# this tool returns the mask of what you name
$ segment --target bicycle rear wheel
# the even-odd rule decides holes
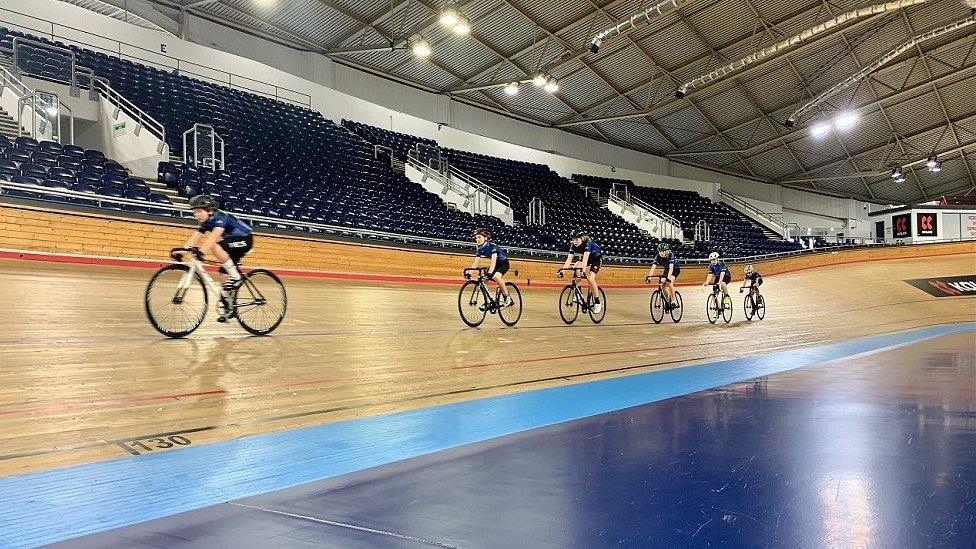
[[[577,319],[579,312],[579,304],[576,298],[574,286],[568,285],[563,288],[560,295],[559,308],[559,313],[561,318],[565,324],[572,324]]]
[[[680,292],[675,291],[673,304],[674,306],[670,312],[670,315],[674,323],[678,323],[681,319],[683,315],[683,303],[682,298]]]
[[[753,302],[751,294],[747,294],[744,298],[743,309],[744,307],[744,313],[747,320],[751,320],[753,316],[755,311],[753,306]]]
[[[469,280],[463,284],[459,292],[458,301],[458,307],[459,313],[463,322],[470,327],[477,327],[483,322],[486,316],[488,305],[485,298],[485,293],[481,291],[480,284],[474,280]]]
[[[760,320],[764,319],[766,307],[764,298],[761,294],[756,297],[756,315]]]
[[[284,286],[278,277],[270,271],[263,269],[255,269],[244,275],[244,281],[237,291],[234,299],[236,314],[238,321],[243,328],[254,335],[266,335],[276,329],[282,323],[287,307],[287,297]]]
[[[199,327],[206,315],[208,304],[208,294],[204,283],[199,273],[190,273],[190,266],[182,264],[174,264],[162,268],[153,275],[146,288],[144,303],[148,319],[157,331],[170,338],[180,338],[190,334]],[[180,285],[186,275],[191,277],[189,287],[184,290],[180,290]]]
[[[607,312],[607,306],[605,293],[603,288],[599,288],[601,309],[599,313],[594,313],[593,306],[595,302],[592,294],[592,290],[588,292],[587,299],[587,303],[591,305],[588,309],[588,313],[592,321],[597,324],[603,321]]]
[[[522,298],[519,290],[515,284],[511,282],[505,282],[509,297],[513,300],[513,305],[508,307],[504,306],[504,298],[498,290],[497,297],[499,301],[498,315],[503,323],[508,326],[514,326],[518,321],[522,313]]]
[[[719,303],[717,294],[713,293],[707,297],[706,308],[707,317],[710,323],[715,324],[721,313],[719,309]]]
[[[650,316],[653,322],[657,324],[663,320],[664,316],[664,301],[662,293],[659,288],[651,293],[650,304]]]
[[[732,317],[733,309],[733,305],[731,297],[725,294],[722,299],[723,306],[722,313],[725,323],[729,323]]]

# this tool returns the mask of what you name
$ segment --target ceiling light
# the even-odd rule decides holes
[[[544,90],[552,94],[557,92],[559,89],[559,84],[557,80],[553,78],[548,80],[544,86]]]
[[[432,52],[430,45],[425,39],[421,39],[411,44],[411,49],[414,55],[421,58],[425,58],[430,56]]]
[[[926,162],[926,166],[931,169],[932,168],[936,166],[939,162],[937,158],[938,157],[934,155],[930,157],[929,157]]]
[[[532,81],[535,86],[541,87],[545,86],[548,81],[549,81],[549,77],[542,73],[539,73],[534,77]]]
[[[902,183],[906,181],[905,175],[899,174],[899,176],[893,180],[897,183]]]
[[[594,38],[591,43],[589,47],[589,51],[594,54],[598,53],[602,44],[602,40],[598,38]]]
[[[816,137],[820,137],[830,132],[831,126],[829,123],[820,123],[813,126],[810,131],[812,136]]]
[[[520,85],[518,82],[510,82],[505,86],[504,90],[508,95],[513,96],[518,94]]]
[[[680,99],[684,98],[687,92],[687,88],[686,87],[682,85],[677,88],[675,92],[675,98]]]
[[[466,18],[462,17],[458,17],[457,21],[453,27],[453,32],[458,35],[464,35],[470,33],[470,23]]]
[[[901,167],[897,167],[893,169],[891,173],[891,177],[892,179],[896,179],[902,176],[902,171]]]
[[[942,163],[938,162],[936,165],[929,168],[929,171],[934,173],[939,172],[942,170]]]
[[[853,126],[858,122],[859,118],[858,114],[851,111],[841,113],[835,117],[834,124],[837,129],[845,130]]]
[[[451,27],[457,24],[459,20],[460,16],[457,10],[453,8],[448,8],[440,13],[439,21],[443,26]]]

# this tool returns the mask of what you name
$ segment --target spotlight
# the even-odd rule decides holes
[[[929,157],[926,162],[926,166],[931,169],[940,163],[937,158],[938,157],[934,155],[930,157]]]
[[[822,122],[813,126],[810,131],[811,135],[814,137],[820,137],[825,135],[830,132],[831,126],[829,123]]]
[[[439,22],[443,25],[448,27],[452,27],[458,23],[460,16],[458,12],[455,8],[451,7],[441,12],[439,19]]]
[[[534,77],[532,81],[535,86],[539,87],[544,87],[549,80],[549,77],[543,73],[539,73]]]
[[[517,82],[510,82],[505,86],[504,90],[508,95],[513,96],[517,95],[519,92],[520,84]]]
[[[897,183],[902,183],[906,181],[906,180],[905,176],[900,174],[900,176],[893,180]]]
[[[794,127],[794,126],[796,122],[793,118],[788,118],[784,123],[784,127],[790,128]]]
[[[929,168],[929,171],[935,173],[940,172],[942,169],[942,163],[941,161],[936,163],[936,165]]]
[[[556,93],[559,89],[559,85],[557,80],[553,78],[548,80],[544,86],[544,90],[552,94]]]
[[[458,16],[457,21],[453,27],[453,32],[458,35],[467,35],[470,31],[470,22],[466,18]]]
[[[589,51],[594,54],[598,53],[602,44],[602,40],[598,38],[594,38],[589,47]]]
[[[682,99],[686,95],[687,91],[687,88],[683,86],[679,86],[681,87],[678,87],[675,93],[675,97],[678,99]]]
[[[893,179],[897,179],[897,178],[902,176],[902,171],[901,167],[897,167],[892,170],[891,174],[891,178]]]
[[[414,55],[421,58],[426,58],[430,56],[432,52],[430,44],[424,39],[420,39],[415,42],[411,45],[411,49]]]
[[[856,112],[849,111],[841,113],[834,118],[834,126],[838,129],[845,130],[855,125],[859,121],[859,117]]]

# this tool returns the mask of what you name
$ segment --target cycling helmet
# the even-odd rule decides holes
[[[577,238],[582,238],[586,235],[585,231],[581,230],[574,230],[569,236],[570,241],[571,240]]]
[[[193,197],[189,200],[189,205],[190,209],[215,209],[217,205],[213,198],[208,195],[201,194]]]
[[[487,229],[483,228],[477,228],[473,230],[472,236],[483,235],[486,239],[490,239],[492,235],[491,234]]]
[[[748,275],[752,274],[754,271],[754,266],[750,264],[751,265],[746,265],[744,269],[745,274]]]
[[[670,250],[670,246],[667,242],[662,242],[658,244],[657,248],[659,252],[663,252],[668,251]]]
[[[719,259],[719,253],[714,251],[709,254],[708,258],[710,261],[713,260]]]

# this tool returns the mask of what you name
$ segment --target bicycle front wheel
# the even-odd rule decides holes
[[[661,290],[657,289],[651,294],[650,303],[650,317],[654,323],[660,323],[664,317],[664,299]]]
[[[590,306],[588,309],[588,313],[592,321],[597,324],[603,321],[606,315],[607,310],[606,297],[603,289],[599,288],[601,308],[600,313],[594,313],[593,306],[595,302],[592,293],[592,289],[589,293],[588,291],[587,302]]]
[[[751,294],[747,294],[744,298],[743,309],[744,307],[744,313],[747,320],[751,320],[754,314],[753,301]]]
[[[515,284],[511,282],[506,282],[506,286],[509,297],[513,300],[513,305],[505,307],[504,302],[504,298],[499,290],[498,295],[499,304],[498,314],[502,322],[508,326],[514,326],[518,321],[522,313],[522,298],[519,290]]]
[[[483,322],[486,316],[488,305],[485,298],[485,293],[481,291],[480,285],[477,281],[469,280],[463,284],[460,290],[458,298],[458,307],[459,313],[463,322],[470,327],[477,327]]]
[[[756,297],[756,315],[760,320],[764,319],[766,307],[764,298],[761,294]]]
[[[731,297],[726,294],[722,299],[723,306],[722,311],[723,318],[725,323],[729,323],[732,317],[733,307],[733,303]]]
[[[710,323],[715,324],[721,313],[719,307],[719,303],[717,294],[713,293],[707,298],[706,307],[707,317]]]
[[[683,304],[682,297],[680,292],[675,291],[674,296],[674,300],[673,304],[675,306],[670,310],[670,315],[674,323],[678,323],[681,319],[683,315]]]
[[[249,332],[255,335],[267,335],[278,327],[283,320],[287,307],[287,297],[284,286],[278,277],[270,271],[263,269],[255,269],[246,274],[243,282],[236,292],[235,301],[236,316],[241,326]]]
[[[206,315],[208,304],[208,296],[206,287],[199,273],[193,272],[187,264],[173,264],[162,268],[153,275],[146,288],[144,305],[149,321],[156,330],[167,337],[180,338],[190,334],[199,327]]]
[[[559,304],[559,313],[561,318],[565,324],[572,324],[577,319],[579,312],[579,304],[575,294],[575,288],[571,285],[566,285],[563,289],[560,295]]]

